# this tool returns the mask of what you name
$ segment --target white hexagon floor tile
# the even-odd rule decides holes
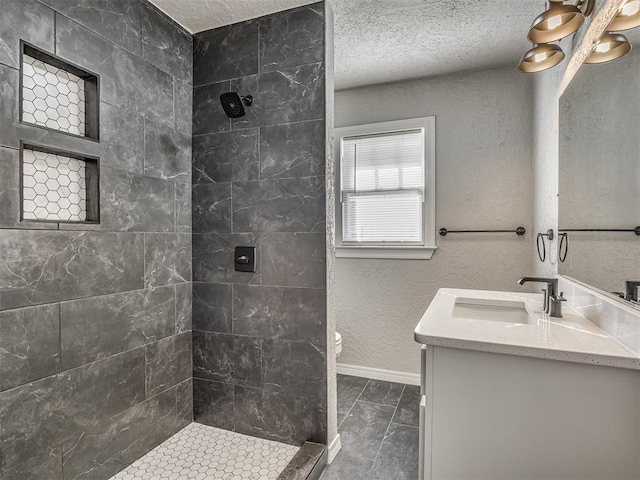
[[[300,448],[293,446],[249,436],[196,423],[192,423],[112,478],[111,480],[244,480],[275,480]]]

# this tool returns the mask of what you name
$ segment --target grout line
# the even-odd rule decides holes
[[[407,385],[404,383],[400,397],[392,415],[380,445],[372,464],[368,473],[367,477],[370,475],[377,460],[380,454],[382,447],[387,436],[394,417],[395,417],[402,395],[403,395]]]
[[[275,73],[282,73],[280,72],[296,69],[313,65],[323,65],[323,67],[325,63],[322,59],[318,61],[316,61],[295,65],[287,66],[283,68],[278,68],[273,70],[263,71],[256,73],[252,73],[242,76],[233,77],[204,83],[196,85],[192,85],[194,89],[200,88],[207,87],[227,82],[240,81],[250,77],[253,77]],[[351,90],[350,89],[341,90],[341,91]],[[120,48],[118,44],[114,44]],[[361,87],[353,87],[355,89]]]
[[[363,392],[366,388],[368,385],[371,379],[367,379],[367,382],[363,387],[361,391],[356,399],[353,403],[351,407],[350,407],[343,420],[342,423],[346,420],[353,409],[359,400]]]
[[[62,372],[63,362],[62,353],[63,355],[62,340],[62,322],[61,307],[61,303],[57,303],[58,320],[59,336],[59,359],[58,372],[55,373],[60,373]]]

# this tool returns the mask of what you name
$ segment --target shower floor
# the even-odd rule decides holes
[[[192,423],[122,471],[110,479],[113,480],[172,480],[185,479],[204,480],[213,479],[236,480],[275,480],[299,449],[297,447],[257,438],[196,423]]]

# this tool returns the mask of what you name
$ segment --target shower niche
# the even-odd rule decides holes
[[[22,143],[21,148],[21,220],[28,221],[67,223],[99,223],[99,159]]]
[[[97,75],[90,73],[55,56],[40,50],[22,41],[22,53],[20,79],[20,122],[57,131],[65,134],[99,140],[99,79]]]

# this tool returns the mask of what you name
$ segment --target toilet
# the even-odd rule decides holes
[[[339,356],[342,350],[342,337],[340,333],[336,332],[335,334],[336,346],[335,345],[336,356]]]

